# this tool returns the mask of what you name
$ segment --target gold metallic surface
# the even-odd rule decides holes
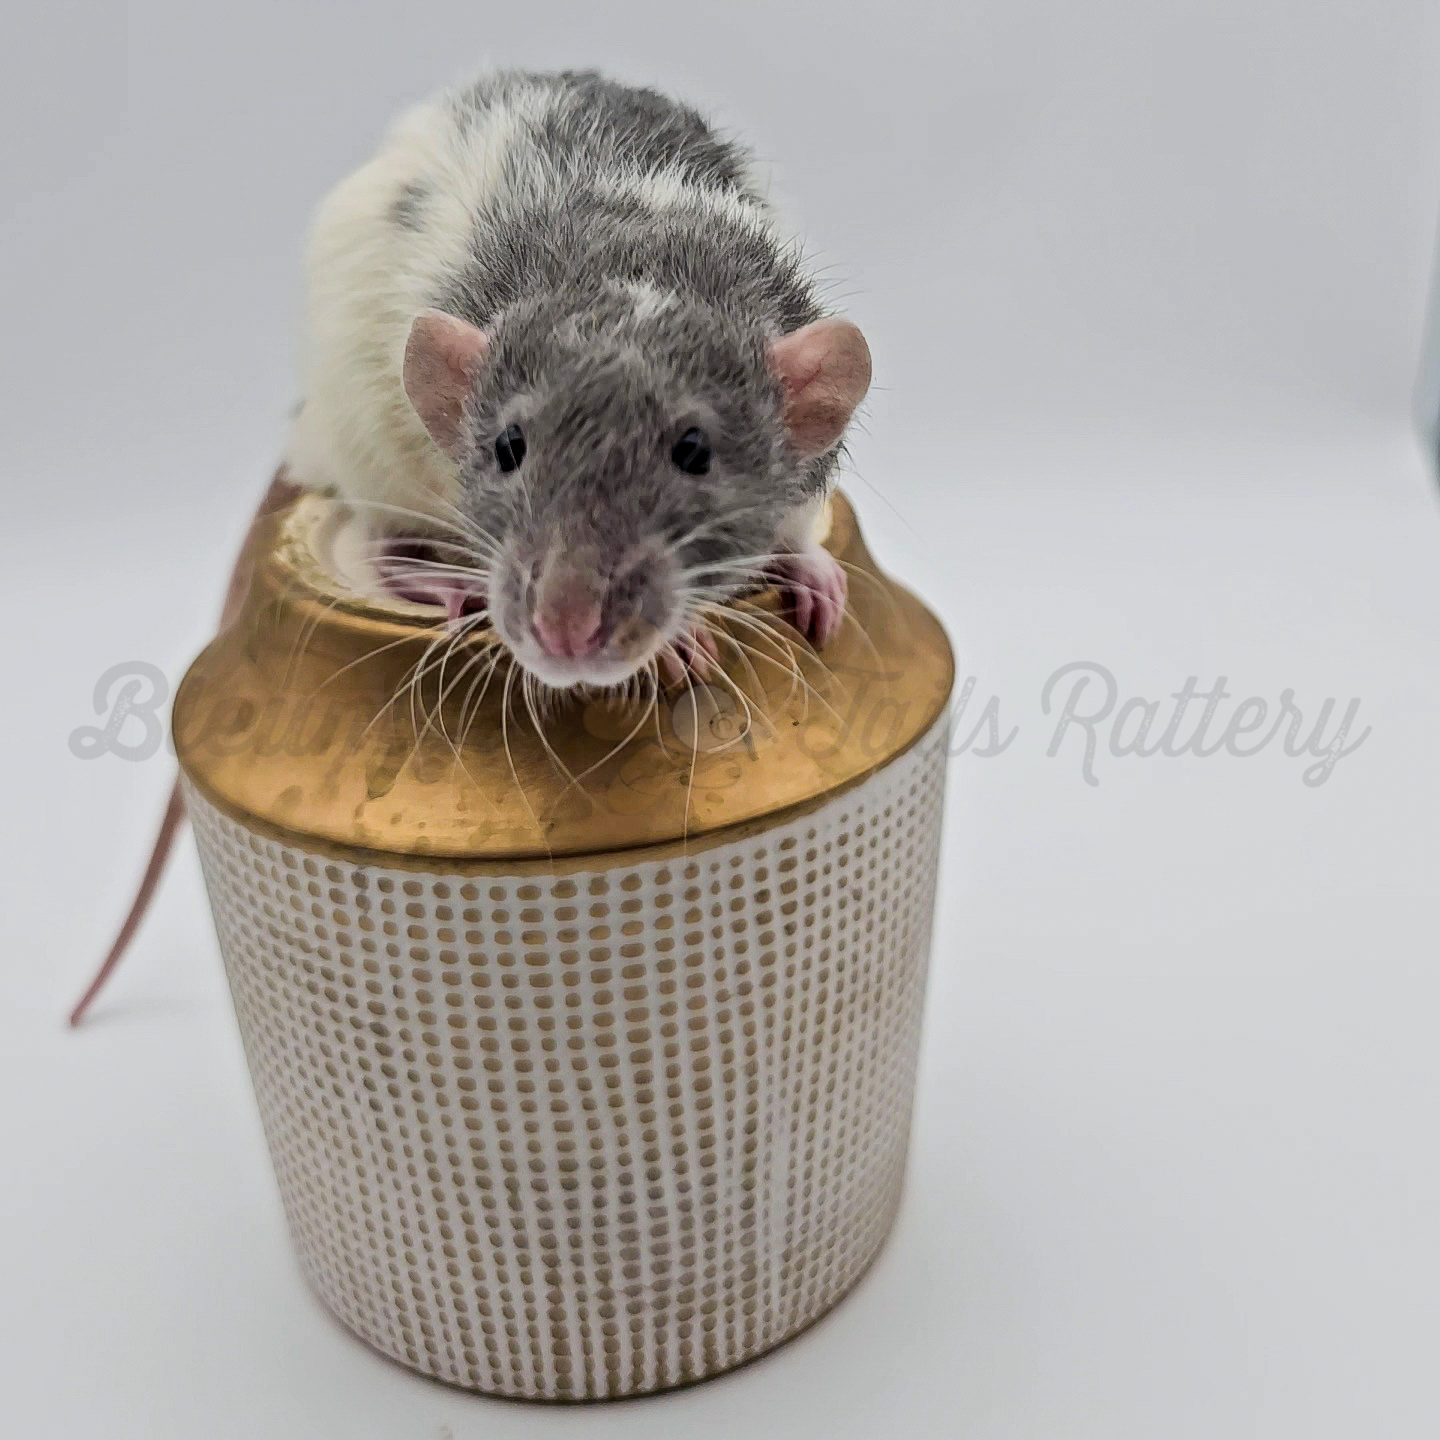
[[[330,516],[328,502],[308,497],[269,521],[250,593],[236,619],[199,657],[182,684],[173,709],[177,751],[188,778],[217,806],[259,828],[349,855],[452,859],[458,866],[541,861],[646,847],[708,843],[813,806],[896,758],[925,734],[948,702],[954,678],[953,656],[940,623],[915,597],[877,570],[846,499],[837,496],[827,546],[846,565],[850,580],[850,612],[839,636],[817,657],[776,614],[773,596],[747,601],[725,627],[736,642],[720,639],[723,672],[710,681],[637,698],[551,696],[536,727],[517,672],[502,660],[480,693],[494,650],[489,632],[463,637],[446,655],[444,630],[418,607],[379,605],[346,592],[316,560]],[[420,682],[409,683],[429,654]]]

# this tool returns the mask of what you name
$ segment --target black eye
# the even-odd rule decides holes
[[[684,433],[672,448],[671,457],[675,465],[686,473],[697,476],[706,474],[710,468],[711,452],[710,444],[704,431],[698,428],[691,428]]]
[[[521,464],[526,454],[526,443],[524,435],[519,426],[512,424],[495,441],[495,453],[501,470],[506,473],[514,472]]]

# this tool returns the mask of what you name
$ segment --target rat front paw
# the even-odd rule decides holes
[[[423,540],[390,538],[381,542],[374,560],[375,572],[384,591],[408,602],[444,609],[451,625],[487,609],[487,601],[481,576],[459,573],[460,567],[441,561],[432,545]]]
[[[799,632],[817,648],[823,647],[837,634],[844,618],[848,588],[846,574],[839,562],[827,551],[817,546],[808,550],[780,556],[770,566],[769,572],[780,593],[784,615]]]

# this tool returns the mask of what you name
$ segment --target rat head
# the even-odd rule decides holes
[[[430,435],[460,468],[460,509],[477,544],[476,564],[496,632],[525,669],[552,687],[622,682],[685,634],[695,606],[753,585],[784,538],[784,523],[818,491],[832,452],[869,384],[870,358],[861,333],[845,320],[823,319],[785,336],[768,336],[715,309],[638,286],[616,286],[581,304],[533,301],[513,305],[486,331],[435,309],[421,314],[412,325],[404,360],[404,389]]]

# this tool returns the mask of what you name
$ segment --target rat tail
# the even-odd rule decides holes
[[[72,1027],[78,1026],[122,959],[141,924],[163,873],[185,816],[183,795],[178,777],[172,787],[167,807],[136,896],[107,956],[68,1020]],[[223,630],[236,620],[248,591],[264,523],[272,515],[294,502],[304,488],[291,479],[287,467],[282,465],[256,511],[229,582],[219,629]]]
[[[168,858],[185,817],[183,796],[178,778],[172,787],[167,807],[151,852],[147,866],[131,907],[104,961],[82,997],[69,1016],[69,1024],[73,1027],[80,1025],[89,1007],[102,990],[127,950],[144,917],[156,888],[164,872]]]

